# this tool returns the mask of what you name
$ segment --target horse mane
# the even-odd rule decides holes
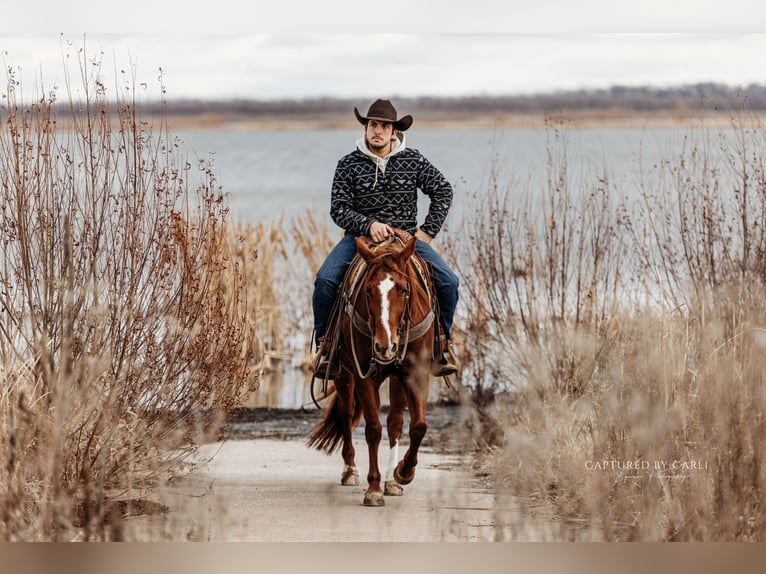
[[[362,242],[364,246],[374,255],[376,260],[379,258],[384,258],[388,256],[398,256],[402,251],[406,245],[407,237],[402,235],[391,235],[382,242],[377,243],[366,237],[358,238],[358,243]]]

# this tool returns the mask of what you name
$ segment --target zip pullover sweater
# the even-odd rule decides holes
[[[400,139],[392,139],[392,151],[382,159],[369,150],[363,137],[357,141],[357,149],[340,159],[336,167],[332,186],[330,214],[334,222],[350,235],[367,235],[371,224],[376,220],[407,231],[414,234],[417,227],[417,194],[418,188],[430,198],[429,211],[420,229],[433,237],[439,232],[446,218],[451,205],[453,194],[452,186],[445,178],[418,150],[407,148],[403,133]]]

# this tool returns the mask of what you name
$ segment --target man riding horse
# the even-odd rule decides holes
[[[443,225],[452,202],[453,188],[442,174],[417,150],[406,147],[404,132],[412,125],[413,119],[410,114],[397,119],[397,112],[389,100],[378,99],[370,107],[366,116],[362,116],[355,106],[354,115],[364,127],[364,135],[356,141],[356,149],[339,160],[332,185],[330,215],[334,222],[345,231],[345,235],[335,246],[317,272],[312,300],[313,306],[317,352],[312,364],[315,375],[323,379],[336,379],[339,367],[336,360],[331,361],[325,342],[330,314],[345,273],[357,249],[355,236],[368,236],[375,242],[382,242],[394,233],[394,229],[402,229],[417,237],[415,251],[429,264],[438,303],[441,327],[431,367],[432,376],[445,376],[457,373],[458,363],[450,336],[458,295],[459,279],[430,244]],[[417,226],[417,194],[418,188],[431,199],[428,213],[421,227]]]

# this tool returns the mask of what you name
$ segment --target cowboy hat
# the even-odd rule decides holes
[[[366,125],[370,119],[392,123],[394,128],[399,131],[406,131],[412,125],[413,119],[411,115],[406,115],[397,120],[397,111],[389,100],[378,99],[370,105],[367,116],[362,116],[356,107],[354,109],[355,116],[361,124]]]

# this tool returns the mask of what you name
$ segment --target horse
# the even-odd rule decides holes
[[[341,477],[341,485],[359,485],[359,473],[356,467],[352,433],[364,415],[365,437],[369,453],[368,484],[363,501],[364,506],[376,507],[385,506],[384,495],[398,496],[403,494],[402,486],[412,482],[418,461],[418,450],[427,430],[426,411],[429,388],[429,368],[433,351],[435,311],[433,286],[426,264],[415,252],[416,237],[398,229],[395,235],[382,243],[374,244],[370,238],[357,237],[357,255],[349,268],[339,294],[341,301],[337,346],[340,368],[323,420],[312,429],[307,445],[331,455],[340,444],[344,465]],[[386,421],[390,453],[382,490],[378,451],[382,435],[379,388],[385,379],[389,380],[389,410]],[[409,446],[401,460],[397,462],[405,408],[409,410]],[[356,281],[349,277],[357,273]]]

